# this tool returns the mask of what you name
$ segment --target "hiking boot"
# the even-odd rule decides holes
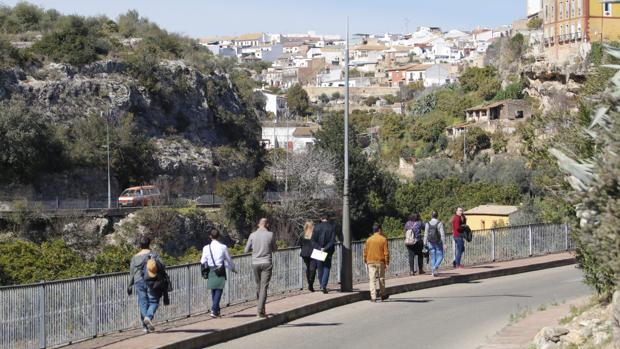
[[[143,321],[144,327],[145,325],[149,332],[151,332],[155,331],[155,329],[150,318],[146,317],[145,317]]]

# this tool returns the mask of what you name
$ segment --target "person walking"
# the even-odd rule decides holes
[[[212,241],[203,247],[200,263],[209,267],[207,283],[207,289],[211,289],[212,303],[210,317],[215,318],[220,317],[220,303],[226,279],[226,269],[236,272],[235,268],[228,250],[227,246],[219,241],[220,235],[218,229],[212,229],[209,234]]]
[[[430,255],[430,260],[431,272],[433,276],[438,276],[437,270],[441,264],[444,252],[443,247],[445,243],[445,233],[443,223],[438,220],[438,213],[434,210],[431,215],[432,219],[426,223],[424,239],[424,245],[428,248]]]
[[[153,323],[154,316],[159,306],[160,298],[164,295],[164,305],[169,304],[168,296],[169,280],[165,271],[165,267],[157,253],[150,249],[151,240],[148,236],[143,236],[138,239],[138,244],[140,251],[132,257],[129,270],[130,278],[127,290],[128,295],[132,294],[134,285],[136,290],[141,320],[144,332],[151,332],[155,330]]]
[[[389,255],[388,242],[381,229],[381,225],[375,224],[373,227],[373,235],[366,240],[364,247],[364,251],[363,255],[365,264],[368,271],[371,302],[377,302],[376,280],[378,279],[380,291],[380,299],[383,301],[389,298],[385,291],[385,273],[389,263]]]
[[[327,253],[327,256],[324,261],[316,260],[316,266],[320,284],[320,288],[323,293],[328,293],[327,287],[331,266],[332,257],[335,250],[335,228],[330,222],[329,224],[327,215],[323,214],[321,217],[321,222],[314,227],[312,237],[312,242],[313,248]]]
[[[314,227],[314,223],[311,221],[306,221],[304,225],[304,229],[303,234],[300,238],[300,246],[301,248],[300,255],[302,258],[306,267],[306,278],[308,285],[308,289],[310,292],[314,292],[314,284],[316,273],[316,261],[313,259],[311,257],[313,251],[312,240],[312,236]]]
[[[461,262],[462,256],[465,250],[463,234],[463,230],[466,223],[466,218],[461,207],[456,208],[456,214],[452,218],[452,226],[453,236],[455,251],[455,258],[452,264],[454,268],[464,268]]]
[[[408,251],[408,260],[410,271],[410,275],[416,275],[415,262],[417,256],[417,270],[419,274],[424,274],[423,265],[424,256],[423,251],[424,245],[422,233],[424,225],[418,213],[412,213],[409,217],[404,227],[405,233],[405,244]]]
[[[274,233],[268,230],[268,220],[265,218],[261,218],[258,225],[258,229],[249,236],[245,249],[245,253],[252,252],[252,267],[255,280],[257,287],[257,296],[258,300],[257,309],[257,318],[266,318],[265,304],[267,299],[267,292],[272,274],[272,254],[277,248]]]

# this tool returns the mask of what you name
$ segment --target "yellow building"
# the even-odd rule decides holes
[[[518,211],[518,206],[492,205],[482,205],[464,212],[467,219],[467,225],[473,230],[481,230],[508,226],[510,222],[510,215]]]
[[[545,54],[550,61],[560,63],[574,59],[580,54],[583,43],[602,41],[620,41],[620,0],[543,0],[542,9],[539,16],[543,21],[543,42]]]
[[[589,0],[588,27],[588,37],[591,42],[602,41],[620,41],[620,1],[616,0],[603,2],[599,0]]]

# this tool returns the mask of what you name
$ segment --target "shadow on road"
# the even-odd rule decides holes
[[[280,326],[281,327],[311,327],[330,326],[338,326],[343,324],[341,323],[300,323],[298,324],[288,324]]]
[[[161,331],[161,332],[170,333],[199,333],[204,334],[217,332],[215,330],[203,329],[205,330],[193,329],[172,329],[168,330]]]
[[[530,298],[534,297],[529,295],[507,294],[492,294],[488,295],[476,295],[454,296],[444,296],[434,297],[412,298],[390,298],[393,302],[402,300],[411,302],[416,301],[419,303],[424,303],[429,302],[435,299],[449,299],[472,298],[488,298],[495,297],[518,298]]]
[[[425,303],[432,302],[432,300],[430,299],[420,299],[402,298],[392,298],[386,302],[395,302],[414,303]]]

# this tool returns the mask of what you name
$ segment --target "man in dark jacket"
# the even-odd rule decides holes
[[[314,227],[312,238],[311,237],[313,248],[327,253],[327,258],[323,261],[317,260],[316,264],[321,291],[327,293],[327,287],[331,265],[331,261],[335,248],[335,229],[333,225],[329,223],[326,215],[321,216],[321,222]]]

